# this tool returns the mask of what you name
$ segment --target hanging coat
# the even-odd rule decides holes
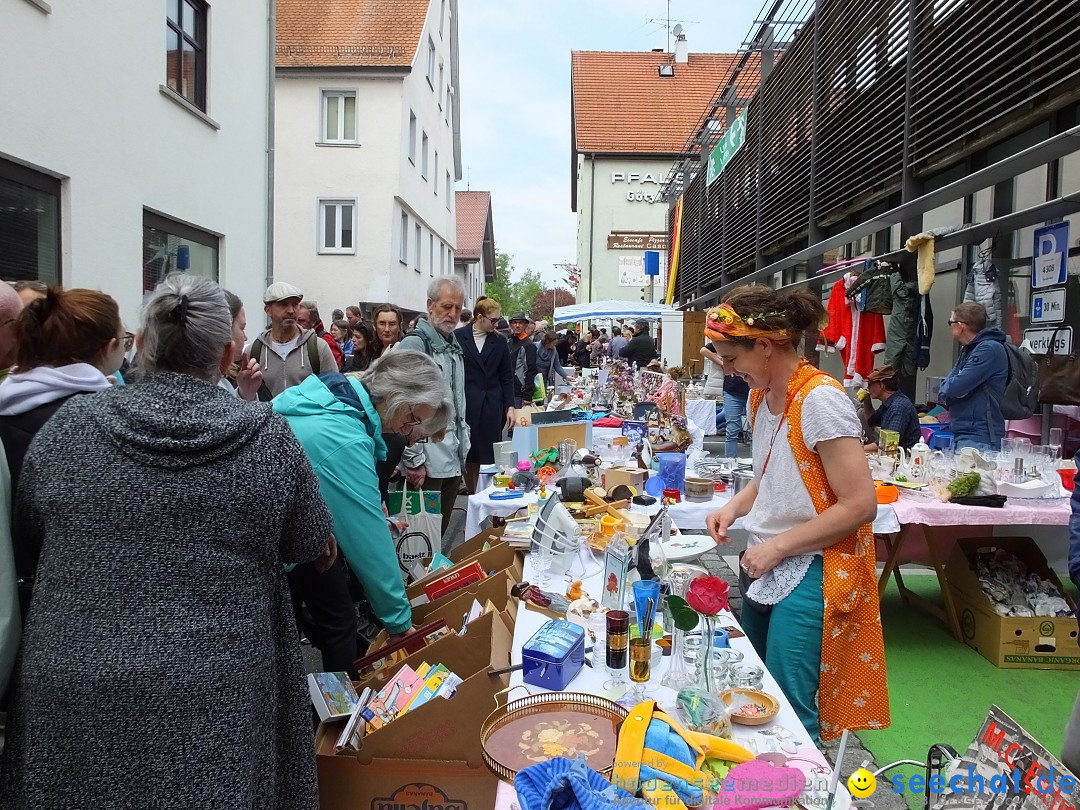
[[[875,362],[874,355],[885,349],[885,334],[883,317],[879,314],[859,311],[858,301],[846,298],[846,290],[858,280],[858,274],[848,273],[833,286],[828,305],[829,324],[821,333],[823,339],[828,342],[828,350],[839,349],[844,365],[844,385],[850,387],[861,385],[867,375],[873,371]]]
[[[964,300],[980,303],[985,309],[987,314],[987,326],[1002,328],[1002,314],[1000,282],[1000,274],[993,262],[987,259],[980,259],[967,270]]]
[[[454,331],[461,348],[464,367],[466,421],[471,431],[471,445],[467,458],[468,462],[486,464],[494,463],[493,443],[501,441],[508,408],[514,407],[514,394],[510,353],[508,343],[496,332],[490,333],[484,343],[482,351],[477,349],[471,323]]]
[[[898,273],[890,278],[893,301],[893,309],[888,326],[884,363],[896,369],[901,377],[910,377],[916,373],[916,351],[914,350],[916,333],[917,307],[919,298],[915,280],[905,281]]]

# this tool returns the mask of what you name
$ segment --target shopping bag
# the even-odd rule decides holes
[[[546,401],[546,382],[542,373],[537,373],[535,377],[534,384],[533,402],[541,402]]]
[[[395,543],[400,567],[403,577],[407,576],[417,562],[430,558],[441,549],[441,493],[437,491],[409,490],[407,482],[402,490],[388,492],[388,512],[400,531]]]

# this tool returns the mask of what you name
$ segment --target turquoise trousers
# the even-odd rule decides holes
[[[792,705],[815,745],[820,747],[819,718],[817,702],[820,680],[823,624],[823,558],[817,554],[802,581],[791,594],[772,607],[767,616],[763,615],[744,601],[740,622],[756,650]]]

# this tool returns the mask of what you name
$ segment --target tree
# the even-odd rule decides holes
[[[485,284],[485,295],[498,301],[506,308],[506,303],[511,297],[513,284],[511,277],[513,262],[513,258],[510,254],[503,252],[497,252],[495,263],[496,267],[495,280]]]
[[[576,297],[570,292],[561,288],[548,288],[537,293],[532,300],[530,310],[533,320],[544,318],[553,324],[553,301],[556,308],[576,304]]]

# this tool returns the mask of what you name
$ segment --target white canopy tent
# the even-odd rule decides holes
[[[604,300],[559,307],[555,308],[554,323],[568,323],[600,319],[628,319],[660,320],[665,313],[678,312],[676,308],[668,305],[638,301]]]

